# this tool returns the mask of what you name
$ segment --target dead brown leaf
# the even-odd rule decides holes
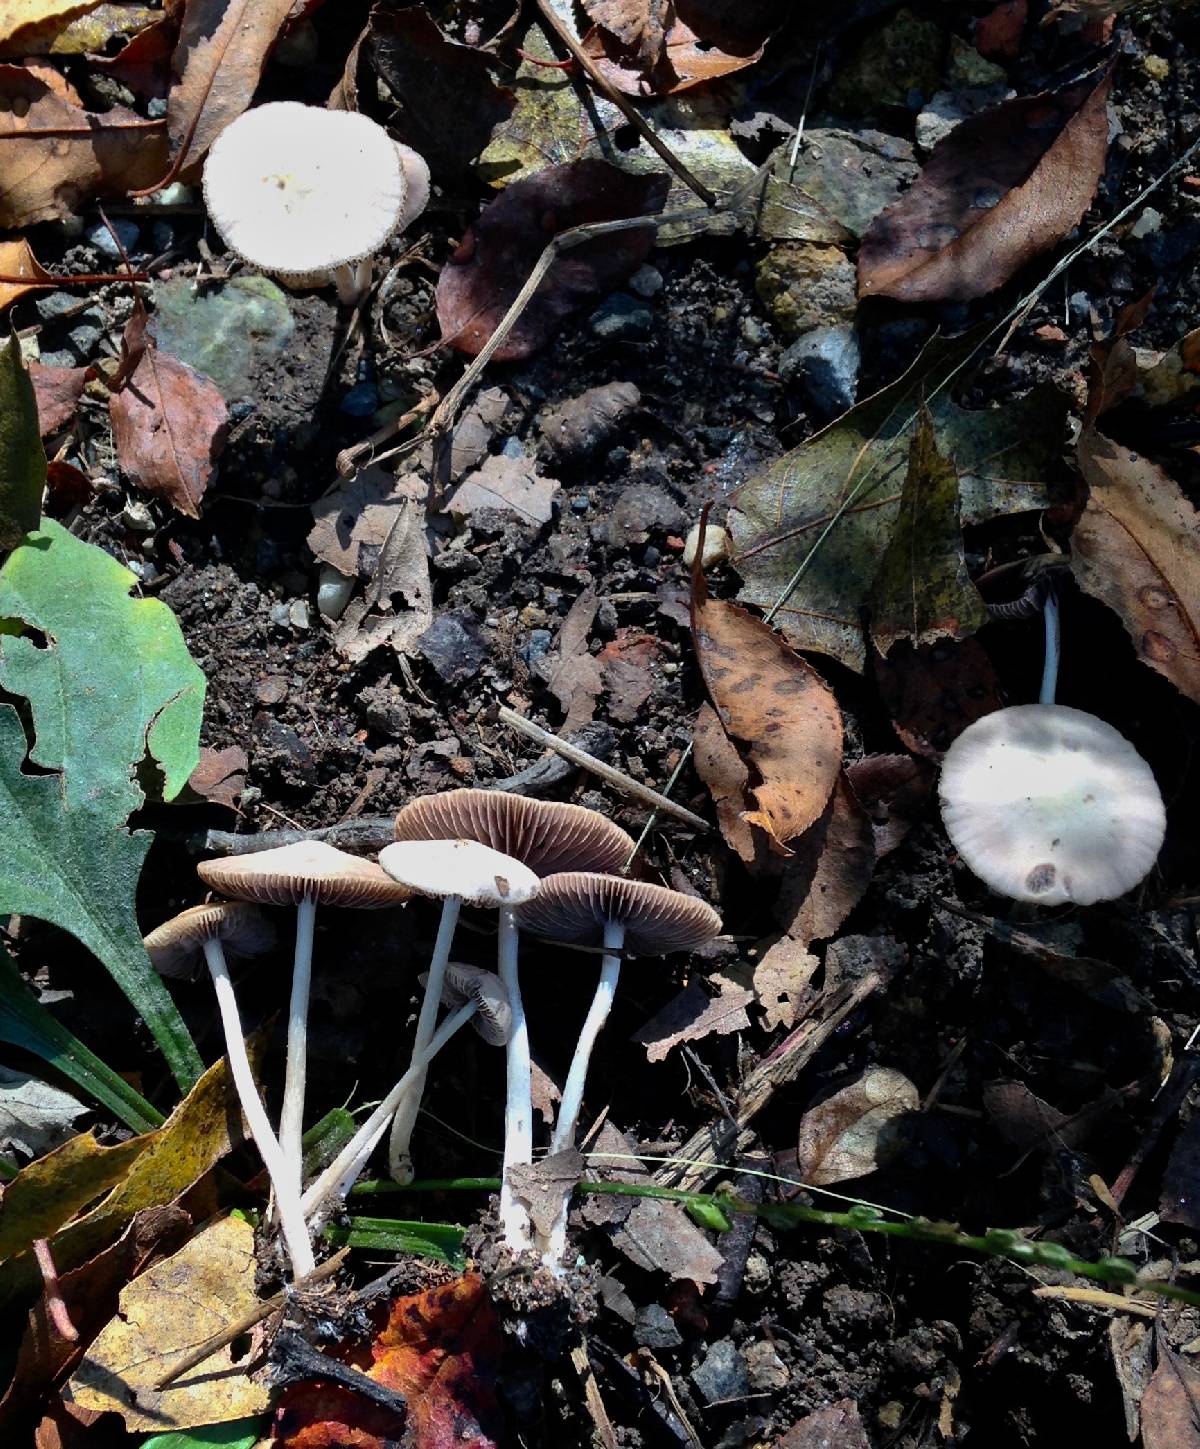
[[[818,1187],[865,1176],[888,1162],[901,1145],[896,1129],[897,1120],[919,1109],[919,1095],[911,1080],[895,1069],[873,1066],[853,1082],[808,1110],[801,1120],[797,1153],[798,1170],[803,1181]]]
[[[894,646],[886,660],[875,656],[875,679],[898,736],[909,749],[938,762],[955,738],[974,720],[1001,707],[998,678],[987,654],[975,638],[956,642],[948,640],[915,648],[903,643]]]
[[[753,985],[760,1006],[764,1012],[764,1024],[769,1031],[781,1026],[790,1030],[795,1024],[809,996],[810,984],[820,965],[819,959],[810,953],[801,942],[784,935],[768,947],[754,968]]]
[[[0,241],[0,277],[29,279],[18,281],[0,280],[0,312],[30,291],[54,285],[54,281],[36,259],[27,241],[23,238],[12,240]]]
[[[90,57],[90,65],[145,98],[162,99],[168,95],[171,79],[170,60],[176,46],[184,0],[167,0],[162,17],[132,37],[116,55]]]
[[[709,598],[702,571],[693,572],[692,630],[699,665],[711,700],[727,735],[744,745],[760,780],[749,789],[757,808],[746,812],[747,822],[763,827],[775,852],[789,855],[788,844],[817,821],[829,800],[840,769],[843,732],[838,703],[820,675],[768,625],[739,606]]]
[[[585,1164],[583,1156],[572,1147],[548,1156],[534,1164],[512,1166],[507,1171],[507,1180],[511,1182],[515,1196],[527,1206],[535,1231],[543,1238],[549,1238],[564,1201],[568,1200],[582,1176]]]
[[[672,94],[731,74],[757,63],[780,17],[778,7],[760,0],[735,5],[719,0],[678,0],[672,6],[662,0],[593,0],[583,7],[598,24],[582,38],[582,48],[612,86],[628,94],[641,97]]]
[[[774,1444],[771,1449],[871,1449],[871,1444],[862,1421],[857,1404],[851,1399],[843,1399],[815,1411],[792,1425]]]
[[[221,749],[201,746],[200,759],[188,780],[188,788],[191,793],[210,803],[236,809],[239,798],[246,785],[246,773],[249,761],[245,751],[240,746],[231,746]]]
[[[631,1040],[646,1047],[648,1061],[662,1061],[674,1047],[712,1035],[723,1035],[749,1029],[750,1022],[745,1009],[754,999],[755,993],[744,984],[720,973],[714,973],[708,980],[719,989],[715,996],[698,982],[692,982],[632,1036]]]
[[[591,720],[603,682],[599,665],[588,649],[588,637],[600,604],[596,592],[590,585],[575,599],[559,628],[554,647],[535,665],[535,672],[555,696],[566,714],[560,730],[564,734],[570,734]]]
[[[619,723],[633,723],[652,693],[654,685],[653,668],[662,663],[666,651],[661,641],[634,628],[618,629],[616,637],[605,646],[598,657],[605,691],[608,697],[608,716]]]
[[[696,770],[713,799],[721,832],[726,842],[747,865],[754,865],[758,852],[754,829],[746,818],[750,771],[723,728],[715,710],[706,701],[698,713],[693,734],[693,748]]]
[[[637,177],[600,160],[587,159],[544,169],[510,185],[483,210],[439,275],[435,299],[443,341],[472,356],[482,349],[528,277],[537,258],[554,235],[577,225],[656,213],[661,209],[668,190],[668,177],[657,173]],[[543,347],[563,319],[592,296],[612,289],[642,263],[655,243],[655,228],[649,226],[601,237],[570,249],[558,257],[495,356],[496,361],[522,358]]]
[[[164,169],[166,150],[163,122],[145,120],[119,105],[101,114],[88,112],[55,92],[52,86],[25,67],[0,63],[0,229],[18,229],[40,221],[56,220],[76,213],[83,204],[102,192],[123,191],[148,184]]]
[[[150,494],[164,496],[180,513],[198,519],[200,504],[228,435],[228,416],[225,401],[215,383],[183,362],[159,350],[146,331],[146,313],[138,309],[127,325],[122,343],[127,365],[132,367],[120,389],[110,397],[110,413],[119,464],[137,487]]]
[[[668,33],[674,24],[675,12],[673,0],[581,0],[582,7],[592,21],[613,36],[620,46],[630,51],[640,67],[648,73],[653,73],[663,59]]]
[[[1170,1349],[1160,1335],[1160,1360],[1142,1397],[1140,1408],[1143,1449],[1200,1449],[1200,1415],[1196,1412],[1200,1399],[1200,1370]]]
[[[554,502],[560,488],[558,481],[543,474],[534,459],[524,456],[514,458],[503,454],[493,454],[484,458],[481,466],[463,480],[445,507],[446,511],[459,518],[467,519],[484,510],[513,515],[528,525],[541,528],[553,518]]]
[[[73,420],[86,383],[93,374],[93,369],[85,367],[73,368],[48,367],[33,361],[28,368],[37,404],[39,428],[42,437],[46,438],[66,428]]]
[[[846,766],[846,777],[872,823],[876,860],[881,859],[899,845],[921,814],[934,784],[935,772],[925,760],[906,754],[880,754],[867,756]]]
[[[1116,317],[1110,338],[1093,344],[1090,350],[1088,374],[1088,394],[1084,421],[1090,425],[1101,415],[1127,399],[1137,388],[1139,381],[1139,368],[1134,349],[1128,337],[1143,325],[1157,291],[1157,282],[1139,299],[1121,308]]]
[[[820,818],[793,844],[794,855],[784,863],[782,884],[774,910],[775,918],[791,937],[807,944],[833,936],[865,894],[876,864],[872,823],[843,774],[839,775],[831,796]]]
[[[1009,101],[961,122],[935,149],[914,185],[874,220],[863,239],[858,258],[860,296],[885,296],[908,302],[965,301],[992,292],[1040,252],[1060,241],[1087,211],[1105,166],[1108,143],[1107,101],[1114,75],[1110,66],[1099,76],[1057,91]]]
[[[1133,453],[1091,429],[1084,430],[1078,445],[1079,466],[1089,487],[1088,503],[1072,534],[1071,567],[1079,586],[1116,612],[1131,635],[1138,658],[1164,676],[1189,699],[1200,703],[1200,555],[1195,544],[1200,533],[1200,514],[1166,473],[1142,454]]]
[[[267,57],[289,15],[292,0],[190,0],[185,7],[172,63],[176,78],[168,95],[167,121],[173,172],[177,173],[201,159],[223,129],[246,110],[254,96]]]
[[[1004,1081],[989,1084],[983,1088],[982,1101],[990,1123],[1006,1142],[1025,1150],[1078,1147],[1096,1130],[1099,1120],[1109,1112],[1116,1099],[1113,1095],[1103,1096],[1072,1114],[1065,1114],[1039,1097],[1020,1081]]]

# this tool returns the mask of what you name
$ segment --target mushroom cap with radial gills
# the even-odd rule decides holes
[[[688,895],[655,884],[590,872],[564,872],[545,877],[537,896],[517,913],[521,930],[560,941],[589,944],[600,941],[606,924],[619,921],[626,928],[623,949],[634,955],[659,955],[696,948],[720,933],[722,925],[719,915],[708,904]]]
[[[153,965],[161,976],[182,979],[191,975],[198,955],[207,940],[219,939],[229,954],[246,957],[261,955],[272,948],[276,941],[276,932],[272,923],[253,904],[243,901],[215,901],[188,908],[155,928],[144,938],[143,943]]]
[[[608,871],[622,866],[636,848],[633,839],[599,812],[573,804],[537,800],[505,791],[464,788],[418,798],[402,808],[396,818],[396,840],[457,838],[474,839],[522,862],[540,876],[565,871]]]
[[[401,883],[411,891],[435,899],[458,898],[473,906],[492,908],[508,905],[516,906],[532,898],[540,887],[540,878],[519,860],[472,839],[422,839],[397,841],[381,850],[380,867],[394,880]]]
[[[417,154],[396,146],[384,128],[363,114],[282,100],[253,107],[231,122],[212,145],[204,169],[204,199],[214,226],[231,250],[254,266],[287,278],[323,273],[370,257],[398,230],[414,219],[428,199],[428,173]]]
[[[383,908],[398,905],[409,899],[413,893],[393,880],[378,865],[318,841],[304,841],[273,849],[224,857],[200,863],[196,870],[207,885],[229,897],[277,905],[295,904],[309,896],[320,904],[364,908]]]
[[[1163,842],[1166,820],[1161,794],[1149,765],[1117,730],[1094,715],[1063,705],[1027,704],[997,710],[978,719],[959,735],[945,756],[939,787],[943,820],[952,843],[972,872],[996,891],[1017,900],[1053,905],[1071,902],[1083,905],[1118,897],[1139,883],[1153,866]]]
[[[452,1010],[472,1000],[478,1009],[469,1023],[487,1043],[494,1046],[504,1046],[512,1033],[512,1015],[508,996],[498,975],[479,967],[451,960],[446,965],[440,1004]],[[428,982],[428,973],[422,973],[418,979],[423,986]]]

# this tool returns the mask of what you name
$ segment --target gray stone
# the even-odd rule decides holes
[[[661,1304],[652,1303],[637,1310],[634,1329],[634,1339],[638,1345],[652,1349],[670,1349],[682,1344],[682,1337],[669,1313]]]
[[[124,218],[110,218],[109,226],[102,222],[95,223],[85,229],[85,239],[104,255],[113,259],[120,259],[121,252],[110,231],[110,226],[117,236],[126,253],[131,253],[136,249],[141,229],[136,223]]]
[[[790,1372],[771,1342],[762,1340],[747,1344],[742,1350],[750,1386],[754,1392],[775,1393],[785,1387],[790,1380]]]
[[[299,631],[307,631],[311,626],[311,611],[307,600],[300,599],[292,602],[288,610],[288,623],[295,629]]]
[[[759,262],[756,271],[755,290],[786,339],[794,340],[815,327],[849,321],[854,317],[857,301],[855,268],[840,247],[804,242],[788,242],[772,248]]]
[[[171,250],[175,243],[175,235],[173,226],[168,222],[159,220],[153,223],[151,233],[153,250],[157,254],[161,254]]]
[[[71,313],[78,307],[80,296],[66,291],[56,291],[36,297],[34,303],[35,309],[40,319],[45,322],[51,322]]]
[[[825,418],[836,417],[855,403],[860,356],[857,336],[851,324],[817,327],[789,347],[780,360],[779,371],[784,380],[798,382],[814,410]]]
[[[818,127],[807,130],[804,145],[798,155],[793,178],[795,184],[815,200],[851,233],[860,238],[876,215],[895,200],[915,178],[919,171],[911,143],[900,137],[868,128],[857,132]]]
[[[629,289],[639,297],[648,300],[656,296],[663,290],[664,280],[659,270],[648,264],[644,264],[632,274],[628,281]]]
[[[882,26],[871,30],[834,81],[829,92],[830,104],[839,110],[860,115],[887,106],[909,106],[932,94],[941,66],[944,31],[934,22],[920,18],[906,7],[899,10]]]
[[[198,290],[190,278],[180,277],[155,285],[154,335],[161,348],[214,380],[228,401],[248,394],[256,363],[283,354],[296,327],[285,294],[272,280],[251,274]]]
[[[69,350],[62,349],[40,352],[37,359],[44,367],[73,368],[78,365],[78,360],[75,354]]]
[[[167,108],[166,98],[152,98],[147,102],[146,113],[150,119],[159,119],[165,117]]]
[[[436,618],[434,622],[416,641],[417,648],[439,676],[447,683],[452,684],[470,679],[477,673],[487,656],[487,647],[472,616],[460,613],[447,613]]]
[[[962,121],[1002,102],[1015,93],[1005,84],[991,86],[938,91],[916,118],[915,133],[918,147],[926,152],[930,151],[950,134]]]
[[[83,323],[72,328],[68,335],[69,344],[78,359],[82,361],[90,358],[98,346],[102,335],[101,328],[87,323]]]
[[[603,536],[604,540],[616,546],[646,542],[651,534],[681,534],[686,530],[687,522],[685,513],[673,496],[664,488],[655,483],[634,481],[623,489],[613,509],[601,522],[593,525],[593,530]]]
[[[1134,223],[1130,230],[1130,235],[1137,239],[1142,239],[1155,234],[1160,230],[1163,220],[1162,214],[1153,207],[1147,206]]]
[[[704,1360],[690,1375],[694,1387],[707,1404],[743,1398],[750,1391],[745,1361],[730,1339],[722,1339],[709,1348]]]
[[[644,340],[650,333],[654,320],[652,311],[636,299],[624,293],[614,293],[605,300],[589,319],[590,330],[596,337],[610,341]]]

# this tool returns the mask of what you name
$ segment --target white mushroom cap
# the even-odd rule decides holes
[[[1030,704],[1001,709],[976,720],[954,741],[943,762],[940,786],[943,820],[952,842],[969,868],[991,888],[1014,899],[1048,905],[1072,902],[1083,905],[1120,896],[1141,881],[1156,861],[1165,833],[1165,812],[1158,786],[1148,764],[1119,732],[1092,714],[1061,705]]]
[[[323,272],[369,257],[417,212],[406,206],[410,189],[428,195],[427,171],[411,189],[403,156],[384,129],[365,115],[288,102],[264,103],[245,112],[224,129],[210,150],[203,173],[206,205],[218,233],[234,252],[260,269],[285,275]]]
[[[472,905],[488,907],[522,904],[536,895],[541,879],[520,861],[473,840],[410,840],[391,843],[380,852],[379,863],[392,879],[423,895],[438,898],[457,897]]]

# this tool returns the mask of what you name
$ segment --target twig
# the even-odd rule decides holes
[[[343,821],[331,826],[308,829],[281,829],[250,833],[241,833],[211,830],[202,837],[194,837],[203,850],[216,855],[249,854],[304,842],[321,841],[354,854],[365,855],[375,854],[394,839],[394,816],[380,817],[361,817]]]
[[[309,1380],[327,1380],[362,1396],[379,1407],[403,1417],[408,1413],[407,1397],[398,1390],[371,1378],[361,1370],[321,1352],[294,1329],[286,1329],[277,1336],[272,1348],[276,1363],[276,1382],[286,1385]]]
[[[711,828],[705,820],[621,771],[563,740],[503,705],[499,710],[499,720],[583,768],[588,770],[623,792],[679,819],[698,831],[706,832]]]
[[[716,206],[717,196],[686,167],[657,135],[628,99],[613,86],[584,52],[566,24],[553,8],[549,0],[538,0],[538,9],[558,39],[585,73],[595,88],[620,111],[676,176],[709,207]]]
[[[58,1277],[48,1241],[44,1238],[33,1239],[34,1256],[43,1281],[47,1308],[50,1319],[56,1331],[63,1340],[74,1343],[78,1341],[79,1334],[71,1319],[65,1302],[62,1296]]]
[[[161,1391],[187,1372],[277,1311],[281,1310],[297,1292],[305,1290],[330,1277],[339,1270],[351,1250],[347,1245],[303,1278],[269,1298],[258,1303],[239,1318],[191,1349],[154,1383],[155,1390]]]
[[[0,285],[22,285],[32,288],[58,288],[75,285],[102,285],[133,281],[144,282],[150,280],[150,273],[142,271],[133,271],[125,273],[92,273],[64,275],[48,274],[45,279],[15,274],[0,274]]]
[[[378,445],[388,440],[433,409],[440,400],[440,395],[435,390],[422,398],[407,412],[383,425],[374,433],[364,440],[339,452],[335,460],[337,472],[344,479],[352,478],[358,470],[360,458],[365,454],[372,453]],[[386,452],[371,458],[372,463],[381,462],[392,454]]]

